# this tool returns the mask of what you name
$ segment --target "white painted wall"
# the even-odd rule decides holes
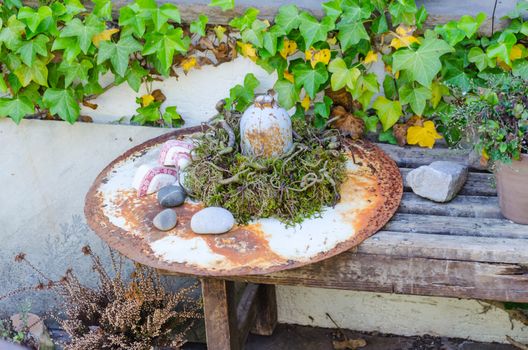
[[[110,90],[95,101],[99,106],[96,111],[83,110],[83,114],[90,114],[97,124],[78,123],[72,126],[62,122],[25,120],[18,126],[9,120],[0,120],[0,200],[0,296],[16,288],[36,282],[36,278],[28,278],[25,270],[17,269],[11,258],[21,250],[53,277],[60,276],[68,266],[74,266],[84,280],[94,283],[87,259],[78,254],[82,246],[89,242],[97,252],[104,252],[105,246],[87,226],[83,214],[85,194],[98,173],[112,160],[130,147],[168,131],[164,129],[106,124],[124,116],[131,116],[136,108],[135,97],[144,93],[136,94],[124,84]],[[395,295],[374,293],[338,291],[297,287],[278,287],[279,318],[281,322],[328,327],[334,327],[324,313],[329,313],[341,327],[366,331],[378,331],[403,335],[430,334],[467,338],[483,341],[505,341],[506,334],[528,343],[528,329],[514,322],[513,330],[505,312],[494,309],[484,314],[479,302],[446,298]],[[227,96],[230,88],[243,80],[246,73],[253,72],[262,82],[260,92],[273,86],[274,78],[247,59],[240,58],[215,68],[209,67],[191,71],[189,75],[155,84],[154,88],[161,88],[167,98],[166,105],[176,104],[187,125],[196,125],[215,114],[214,106],[219,99]],[[53,300],[40,295],[32,298],[34,312],[43,313],[53,304]],[[17,310],[19,299],[14,303],[0,302],[0,315]]]
[[[336,327],[326,315],[327,312],[341,328],[363,331],[376,331],[407,336],[427,334],[442,336],[465,338],[479,341],[507,343],[505,334],[524,343],[528,343],[528,327],[517,321],[510,321],[507,313],[494,307],[486,312],[482,312],[487,304],[474,300],[365,292],[333,290],[314,288],[279,286],[277,290],[278,300],[279,322],[332,328]]]
[[[223,64],[218,67],[210,66],[204,66],[199,69],[193,69],[186,76],[180,68],[177,72],[179,77],[171,77],[161,82],[153,82],[152,89],[161,89],[167,98],[162,107],[175,105],[185,121],[185,126],[195,126],[217,114],[215,107],[216,103],[223,98],[229,97],[229,90],[237,84],[242,84],[246,74],[253,73],[261,83],[256,92],[264,92],[271,88],[276,80],[276,75],[271,75],[247,58],[239,57],[234,60]],[[126,123],[134,115],[138,105],[134,99],[147,93],[144,85],[137,94],[126,82],[111,89],[91,102],[98,104],[98,108],[94,110],[83,106],[80,114],[91,116],[96,123],[112,123],[125,116]],[[105,86],[105,80],[101,84]],[[106,81],[112,77],[107,77]]]

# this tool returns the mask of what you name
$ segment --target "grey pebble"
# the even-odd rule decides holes
[[[194,214],[191,220],[191,228],[194,233],[201,234],[219,234],[227,232],[234,226],[235,222],[234,218],[231,212],[221,207],[209,207],[201,210]]]
[[[177,215],[175,211],[171,209],[165,209],[156,215],[153,220],[153,225],[158,229],[162,231],[166,231],[170,230],[176,226],[177,220]]]
[[[179,206],[183,204],[185,200],[187,195],[185,190],[181,186],[175,185],[169,185],[160,189],[157,194],[157,198],[160,205],[166,208],[169,208]]]

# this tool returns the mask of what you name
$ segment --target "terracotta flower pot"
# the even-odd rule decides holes
[[[520,161],[513,161],[509,164],[498,163],[495,173],[500,206],[502,214],[507,218],[517,223],[524,224],[528,224],[528,154],[522,154]]]

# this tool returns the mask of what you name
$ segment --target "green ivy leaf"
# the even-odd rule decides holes
[[[119,21],[118,22],[121,27],[123,27],[123,34],[134,34],[139,37],[143,37],[146,29],[145,19],[137,14],[131,7],[125,6],[120,9]]]
[[[179,127],[183,125],[184,121],[180,114],[177,111],[177,107],[175,106],[170,106],[166,108],[164,113],[163,113],[162,117],[165,123],[170,127]]]
[[[2,93],[6,93],[8,91],[8,87],[5,80],[4,74],[0,74],[0,92]]]
[[[315,98],[315,94],[319,91],[322,85],[327,81],[328,77],[328,72],[326,68],[323,63],[318,63],[313,70],[309,63],[305,63],[303,64],[299,64],[294,67],[292,72],[294,76],[295,85],[299,88],[304,87],[307,93],[312,100]]]
[[[521,17],[524,13],[528,11],[528,1],[524,0],[520,0],[522,1],[517,1],[516,6],[513,11],[508,12],[507,16],[511,19],[513,19]]]
[[[44,86],[48,86],[47,79],[48,74],[48,70],[46,64],[40,60],[36,60],[31,66],[29,66],[22,64],[16,69],[14,73],[17,77],[23,87],[26,87],[32,81],[33,81],[40,85]]]
[[[100,64],[109,59],[116,73],[121,76],[125,75],[129,62],[130,55],[142,49],[142,45],[130,36],[120,38],[119,42],[115,43],[110,41],[102,41],[100,44],[97,60],[97,64]]]
[[[454,49],[443,40],[432,37],[426,37],[418,49],[415,51],[409,48],[403,50],[399,50],[393,54],[393,68],[394,72],[403,70],[408,72],[412,79],[427,87],[430,87],[432,81],[436,75],[441,69],[442,65],[439,58],[446,53],[455,51]]]
[[[64,38],[58,38],[54,39],[51,50],[54,51],[59,50],[63,50],[63,59],[69,62],[74,61],[77,56],[81,53],[81,49],[77,43],[77,39],[72,37]]]
[[[22,7],[22,3],[21,0],[5,0],[6,7],[9,9],[14,8],[14,7],[18,8]]]
[[[278,13],[275,18],[275,22],[278,26],[282,27],[287,34],[293,30],[298,28],[301,22],[301,20],[297,6],[292,4],[287,5],[280,6]]]
[[[230,89],[230,97],[226,101],[226,109],[230,110],[234,107],[237,111],[242,112],[253,102],[255,96],[254,91],[260,84],[260,82],[253,73],[249,73],[245,76],[243,85],[238,84]]]
[[[89,15],[86,19],[84,24],[79,18],[75,18],[68,22],[61,32],[60,37],[64,38],[71,37],[75,37],[82,52],[86,54],[92,43],[93,36],[101,32],[105,29],[104,23],[94,15]]]
[[[310,48],[314,43],[321,41],[326,41],[328,32],[334,29],[335,25],[334,20],[330,17],[324,17],[320,22],[314,17],[310,14],[304,11],[299,17],[300,21],[299,29],[301,34],[305,41],[306,49]]]
[[[392,25],[396,26],[401,23],[409,24],[414,24],[415,20],[415,14],[418,10],[414,0],[396,0],[391,3],[389,7],[389,11],[392,17]]]
[[[337,26],[339,31],[337,37],[341,45],[342,50],[345,51],[355,45],[359,43],[361,39],[370,40],[370,38],[362,22],[358,20],[353,22],[339,22]]]
[[[512,73],[515,76],[520,77],[523,79],[528,80],[528,60],[517,60],[513,62]]]
[[[180,13],[178,9],[174,4],[166,3],[158,7],[154,1],[154,7],[151,13],[151,17],[154,23],[156,29],[158,32],[161,28],[169,19],[179,24],[181,21]]]
[[[366,131],[374,133],[377,132],[377,126],[379,122],[379,118],[378,117],[374,115],[375,116],[365,116],[361,117],[363,120],[365,124]]]
[[[91,68],[93,68],[93,64],[89,61],[84,59],[80,62],[75,61],[70,63],[66,61],[62,61],[57,70],[61,73],[65,75],[65,81],[64,85],[67,89],[76,79],[82,83],[87,83],[89,79],[88,73]]]
[[[255,20],[252,24],[250,28],[245,29],[241,34],[241,36],[244,42],[251,42],[254,46],[259,48],[263,46],[263,31],[268,27],[264,22],[259,20]]]
[[[230,26],[242,31],[246,29],[251,27],[252,23],[256,20],[258,15],[260,11],[254,8],[250,7],[245,12],[243,16],[233,18],[229,23]]]
[[[101,19],[110,20],[112,19],[112,1],[110,0],[91,0],[94,4],[93,13]]]
[[[383,96],[378,96],[374,102],[373,107],[377,112],[378,117],[383,127],[383,130],[386,131],[394,125],[399,119],[403,114],[401,105],[399,101],[395,101],[389,100]]]
[[[495,61],[489,58],[485,52],[479,47],[473,47],[469,50],[468,55],[468,61],[474,63],[477,67],[479,71],[483,71],[489,67],[494,67],[495,65]]]
[[[464,31],[460,30],[457,25],[457,21],[451,21],[441,26],[436,26],[435,31],[441,35],[443,39],[447,41],[449,45],[453,46],[460,42],[464,39],[465,35]]]
[[[26,96],[22,96],[15,98],[11,99],[5,98],[0,98],[0,117],[10,117],[17,125],[26,115],[34,114],[34,106],[32,102]]]
[[[328,67],[328,71],[332,73],[331,78],[331,84],[332,90],[336,91],[346,86],[350,89],[353,89],[356,82],[361,74],[360,70],[356,67],[348,68],[345,62],[342,58],[338,57],[331,61]]]
[[[151,55],[155,54],[161,64],[162,74],[168,75],[169,69],[172,65],[175,52],[183,54],[187,52],[190,44],[190,38],[187,36],[184,37],[182,28],[171,28],[164,34],[156,32],[148,33],[146,37],[146,42],[142,54],[145,55]]]
[[[477,32],[481,25],[486,19],[486,13],[480,12],[474,17],[467,15],[463,15],[459,20],[457,25],[458,29],[462,30],[467,38],[471,38]]]
[[[493,58],[499,58],[507,64],[511,66],[510,52],[513,46],[517,41],[516,35],[512,33],[508,33],[500,36],[498,42],[490,45],[487,49],[486,53],[490,59]]]
[[[31,32],[36,32],[41,22],[53,15],[51,8],[47,6],[41,6],[36,10],[32,8],[24,6],[19,10],[18,15],[18,19],[25,23],[27,25]]]
[[[341,15],[342,11],[342,0],[333,0],[326,2],[322,3],[322,7],[324,12],[326,16],[333,18],[335,20]]]
[[[386,130],[382,132],[380,132],[378,136],[378,140],[381,142],[386,142],[390,144],[396,145],[397,144],[397,140],[393,133],[392,129],[390,130]]]
[[[21,21],[17,20],[15,14],[9,18],[7,22],[7,26],[3,28],[0,32],[0,49],[2,43],[10,50],[15,51],[20,46],[21,42],[21,36],[25,29],[25,25]]]
[[[62,89],[50,88],[45,91],[43,96],[43,100],[45,107],[49,109],[51,113],[57,115],[62,119],[72,124],[76,121],[79,115],[80,108],[74,96],[74,93],[72,89]]]
[[[466,92],[471,88],[471,82],[474,77],[474,73],[472,71],[465,68],[463,58],[451,58],[444,61],[444,65],[442,69],[442,75],[443,79],[446,84],[455,86]]]
[[[426,101],[432,97],[432,93],[431,90],[423,86],[416,87],[410,84],[400,86],[399,93],[401,103],[405,104],[409,104],[412,110],[416,115],[420,116],[422,115],[426,105]]]
[[[209,6],[217,6],[221,8],[223,12],[224,11],[225,11],[233,9],[235,5],[235,1],[233,0],[211,0],[211,3],[210,1]]]
[[[396,82],[395,82],[393,77],[389,75],[385,75],[385,77],[383,83],[383,88],[385,97],[392,100],[397,98],[398,97],[397,92]]]
[[[427,10],[426,9],[424,5],[422,3],[422,5],[418,10],[415,15],[415,19],[416,25],[418,29],[422,29],[423,23],[427,20],[428,16]]]
[[[333,103],[332,99],[325,95],[322,102],[318,102],[314,104],[314,114],[317,116],[322,118],[326,120],[330,115],[331,107]]]
[[[278,95],[278,101],[281,106],[286,109],[289,109],[296,105],[294,104],[299,101],[299,89],[292,83],[284,79],[280,79],[276,81],[274,87],[274,91],[276,91]]]
[[[191,33],[195,33],[203,37],[204,36],[206,35],[205,29],[208,22],[208,17],[204,15],[200,15],[199,18],[191,23],[190,28]]]
[[[129,85],[134,91],[138,92],[144,77],[148,75],[148,71],[142,67],[140,65],[138,61],[133,61],[131,65],[129,67],[126,74],[126,79]]]
[[[381,34],[386,33],[389,29],[387,19],[385,13],[384,13],[374,19],[372,23],[372,30],[377,34]]]
[[[73,16],[74,16],[84,11],[86,11],[86,9],[79,0],[64,0],[64,5],[66,9],[66,14],[69,16],[61,18],[66,22],[69,22]]]
[[[48,54],[46,43],[47,44],[49,40],[47,36],[41,34],[29,41],[23,42],[16,52],[20,55],[21,61],[30,67],[36,59],[38,54],[39,55],[45,58]]]

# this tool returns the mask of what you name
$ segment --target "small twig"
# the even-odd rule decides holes
[[[250,170],[249,168],[241,171],[233,176],[229,178],[223,179],[218,181],[218,183],[222,185],[226,185],[234,183],[240,182],[241,178],[240,179],[241,175],[242,175],[249,171]]]
[[[511,338],[510,336],[506,335],[506,338],[510,344],[518,348],[519,349],[524,350],[528,350],[528,346],[517,341]]]
[[[498,0],[495,0],[493,9],[492,14],[492,21],[491,25],[492,25],[491,30],[491,34],[493,37],[494,31],[495,20],[495,16]]]

